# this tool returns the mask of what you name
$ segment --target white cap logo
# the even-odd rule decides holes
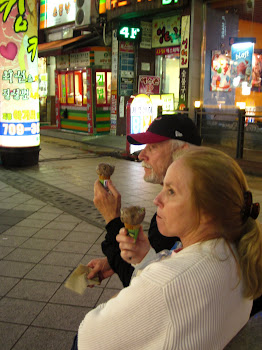
[[[176,130],[175,132],[175,136],[178,137],[183,137],[183,134]]]

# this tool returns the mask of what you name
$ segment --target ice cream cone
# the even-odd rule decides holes
[[[99,180],[102,185],[106,188],[108,188],[107,184],[108,182],[109,179],[110,181],[110,177],[107,177],[103,175],[99,175]]]
[[[141,225],[140,224],[136,225],[128,224],[129,223],[124,223],[125,227],[127,230],[129,235],[136,241],[138,236],[139,230]]]

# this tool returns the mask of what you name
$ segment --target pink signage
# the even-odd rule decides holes
[[[160,77],[154,76],[139,76],[138,89],[138,93],[141,94],[151,95],[154,94],[159,94],[160,92]]]
[[[38,57],[37,50],[38,46],[37,25],[37,14],[36,1],[15,0],[9,1],[1,1],[0,14],[0,39],[1,37],[0,49],[0,146],[7,147],[27,147],[38,146],[40,143],[40,127],[39,116]]]

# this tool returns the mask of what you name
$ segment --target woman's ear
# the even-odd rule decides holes
[[[214,219],[213,217],[202,210],[201,209],[200,216],[200,224],[208,224],[213,223],[213,219]]]

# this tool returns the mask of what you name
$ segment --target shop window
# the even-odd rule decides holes
[[[66,104],[66,75],[64,74],[60,74],[58,75],[59,89],[59,95],[60,103],[62,104]]]
[[[74,76],[73,72],[68,72],[66,75],[67,94],[67,103],[70,104],[75,104],[74,91]]]
[[[160,90],[161,94],[173,94],[174,96],[175,108],[177,108],[179,101],[179,75],[180,71],[179,60],[179,56],[176,54],[170,54],[166,55],[160,55],[156,56],[156,63],[155,65],[156,69],[156,73],[155,75],[161,77],[160,86]]]
[[[75,103],[82,106],[83,98],[82,99],[83,94],[82,77],[82,72],[80,71],[76,71],[78,72],[74,72],[75,84]]]
[[[107,71],[96,71],[96,98],[97,106],[110,106],[111,98],[111,72]]]
[[[83,105],[87,105],[87,74],[86,72],[82,72],[83,88]]]

